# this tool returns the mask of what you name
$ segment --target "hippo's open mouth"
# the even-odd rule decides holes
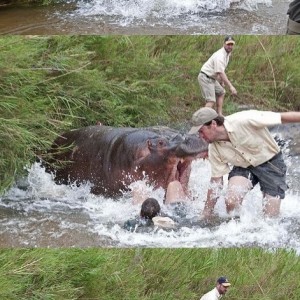
[[[183,159],[178,158],[175,164],[168,179],[168,184],[173,181],[176,180],[180,182],[184,191],[187,192],[188,188],[188,184],[190,176],[191,171],[192,161],[202,158],[202,159],[206,159],[208,155],[208,151],[203,151],[194,156]]]

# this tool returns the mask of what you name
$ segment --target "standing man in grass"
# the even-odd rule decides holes
[[[212,290],[205,294],[199,299],[201,300],[216,300],[221,299],[223,295],[225,295],[228,289],[231,285],[228,280],[227,278],[222,276],[223,277],[218,278],[216,285],[216,287]]]
[[[300,1],[298,0],[294,0],[289,4],[289,8],[287,13],[289,16],[287,27],[287,34],[295,35],[296,34],[300,34]]]
[[[267,217],[275,217],[279,215],[280,211],[281,199],[284,199],[286,191],[288,187],[286,183],[286,174],[287,168],[280,149],[267,127],[283,123],[293,123],[300,122],[300,112],[276,112],[251,110],[238,112],[226,117],[221,116],[211,108],[205,107],[200,109],[193,114],[192,121],[193,126],[189,133],[196,133],[209,143],[208,156],[211,167],[211,178],[203,213],[205,219],[210,218],[214,213],[214,208],[219,197],[223,184],[223,176],[228,174],[228,188],[225,197],[225,202],[228,215],[238,210],[246,194],[259,182],[264,199],[263,211]]]
[[[232,95],[237,95],[237,92],[235,88],[229,80],[225,72],[225,70],[228,64],[231,53],[235,44],[234,38],[230,36],[226,36],[224,42],[223,47],[217,51],[207,60],[202,67],[198,76],[198,82],[199,82],[203,98],[205,99],[206,105],[204,106],[214,108],[212,107],[216,106],[216,110],[220,115],[224,114],[222,110],[225,93],[224,87],[227,86],[229,89]]]

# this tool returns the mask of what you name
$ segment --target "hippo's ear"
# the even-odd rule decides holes
[[[149,150],[152,146],[152,143],[148,138],[147,143]]]

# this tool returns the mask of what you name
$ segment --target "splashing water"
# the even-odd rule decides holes
[[[1,16],[1,24],[0,33],[5,34],[64,34],[156,34],[160,35],[171,34],[268,34],[285,34],[286,28],[289,0],[158,0],[70,0],[57,5],[48,7],[40,7],[32,6],[27,9],[15,7],[6,8]]]
[[[74,186],[56,185],[51,175],[45,172],[39,164],[35,163],[30,167],[27,182],[14,187],[4,196],[0,200],[1,225],[0,230],[0,247],[21,246],[40,247],[67,246],[138,247],[232,247],[257,246],[269,249],[276,247],[292,248],[300,252],[300,219],[299,190],[298,179],[295,187],[289,190],[282,204],[281,214],[280,218],[272,220],[263,218],[261,194],[259,187],[255,187],[245,198],[239,219],[227,219],[214,226],[202,226],[195,222],[187,226],[183,223],[176,229],[164,229],[155,227],[143,232],[132,232],[123,228],[123,223],[139,214],[140,206],[131,204],[131,195],[127,193],[117,201],[112,199],[94,195],[90,193],[90,185]],[[189,186],[194,200],[188,204],[186,220],[198,220],[203,208],[210,176],[210,167],[208,161],[198,160],[193,163]],[[156,190],[148,186],[151,196],[158,199],[164,212],[170,215],[173,212],[163,205],[164,191],[160,189]],[[290,171],[289,176],[294,178],[298,170],[292,170],[292,166],[298,165],[298,156],[286,157]],[[226,216],[224,201],[222,195],[217,204],[216,209],[221,218]]]
[[[215,1],[207,0],[151,0],[153,1],[145,0],[95,0],[90,2],[82,1],[78,2],[78,8],[77,13],[86,16],[108,15],[111,16],[121,16],[125,18],[134,18],[145,19],[149,17],[162,18],[161,19],[178,17],[187,14],[199,14],[201,15],[209,13],[219,13],[228,10],[233,5],[237,8],[249,10],[257,9],[259,4],[271,6],[273,1],[269,0],[213,0]]]

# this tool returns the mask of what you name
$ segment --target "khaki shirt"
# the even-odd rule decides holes
[[[217,141],[209,145],[209,160],[211,164],[211,177],[221,177],[229,172],[231,166],[238,166],[246,168],[251,165],[253,166],[257,166],[269,160],[278,153],[280,152],[280,149],[276,142],[270,133],[267,127],[272,125],[281,124],[281,117],[280,113],[252,110],[235,113],[226,117],[225,116],[224,126],[227,131],[230,141]]]
[[[217,300],[222,298],[222,295],[220,295],[217,289],[218,288],[214,288],[214,289],[207,293],[203,295],[200,299],[201,300]]]
[[[217,73],[224,72],[228,64],[230,55],[232,53],[227,53],[223,46],[222,48],[215,52],[204,64],[201,69],[201,72],[203,72],[210,77],[217,79]]]

